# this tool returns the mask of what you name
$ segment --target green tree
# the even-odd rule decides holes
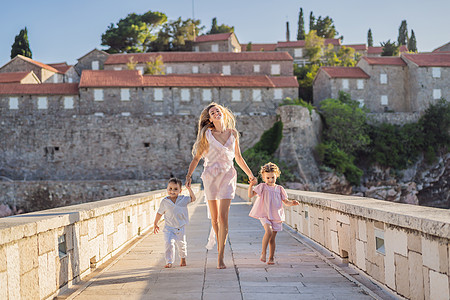
[[[310,12],[309,23],[309,31],[314,30],[315,22],[315,18],[312,11]]]
[[[305,56],[308,57],[312,64],[313,63],[319,63],[323,53],[324,43],[324,38],[318,36],[315,30],[311,30],[306,36],[305,41]]]
[[[327,49],[325,52],[326,61],[326,65],[331,66],[339,66],[352,67],[356,65],[357,61],[355,58],[355,52],[354,48],[342,46],[336,53],[332,44],[329,44]]]
[[[169,22],[163,25],[155,41],[151,43],[149,51],[192,51],[192,44],[195,39],[197,35],[204,27],[199,27],[200,23],[200,20],[187,19],[183,21],[180,17],[177,20]]]
[[[383,43],[382,41],[381,45],[383,48],[381,55],[382,56],[398,56],[399,54],[399,45],[396,45],[396,43],[389,40]]]
[[[246,46],[246,51],[252,51],[252,42],[249,42]]]
[[[234,32],[234,26],[230,26],[223,24],[219,26],[217,23],[217,19],[215,16],[212,20],[212,23],[211,30],[206,33],[207,34],[214,34],[225,33]]]
[[[373,47],[373,41],[372,32],[370,28],[369,28],[367,36],[367,43],[369,47]]]
[[[11,53],[11,59],[15,57],[20,54],[26,57],[32,58],[32,54],[28,40],[27,27],[26,27],[20,31],[18,35],[15,36],[15,40],[12,46]]]
[[[409,38],[408,37],[407,23],[406,20],[403,20],[399,28],[398,41],[398,45],[406,45],[409,43],[407,43]]]
[[[414,31],[412,29],[411,31],[411,35],[409,41],[408,39],[408,44],[407,46],[409,51],[413,52],[417,52],[417,43]]]
[[[157,30],[167,21],[167,16],[163,13],[149,11],[141,15],[133,13],[128,15],[126,18],[120,20],[115,24],[111,24],[101,38],[102,42],[101,45],[110,47],[105,52],[112,53],[126,53],[147,52],[151,42],[155,40],[157,35],[156,34]]]
[[[300,9],[298,23],[298,27],[297,40],[304,40],[305,38],[305,32],[304,21],[303,10],[301,7]]]
[[[339,34],[336,30],[333,20],[328,16],[324,18],[321,17],[323,16],[319,16],[313,25],[312,30],[315,30],[318,36],[324,38],[329,39],[333,38]]]

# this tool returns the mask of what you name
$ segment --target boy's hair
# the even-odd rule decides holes
[[[178,185],[179,185],[180,189],[182,186],[182,181],[180,179],[173,177],[174,178],[170,178],[168,182],[168,184],[170,183],[174,183]]]
[[[259,172],[262,177],[263,173],[267,173],[272,172],[276,174],[278,178],[281,174],[281,172],[278,166],[275,164],[271,162],[269,162],[261,167],[260,172]]]

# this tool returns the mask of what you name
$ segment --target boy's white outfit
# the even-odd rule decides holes
[[[187,254],[185,230],[185,225],[189,223],[189,218],[187,206],[191,201],[190,196],[179,195],[174,204],[167,196],[162,200],[158,212],[159,214],[164,215],[165,221],[164,233],[165,241],[165,257],[166,263],[172,264],[174,261],[175,244],[177,246],[180,258],[186,258]]]

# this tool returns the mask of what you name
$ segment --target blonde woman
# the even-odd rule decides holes
[[[239,143],[239,135],[235,127],[235,118],[231,111],[224,107],[218,104],[213,102],[202,111],[198,122],[198,131],[197,138],[192,150],[193,158],[186,176],[186,186],[190,186],[191,182],[191,176],[193,172],[202,158],[204,159],[204,170],[201,178],[202,178],[205,191],[205,195],[210,211],[212,226],[217,237],[218,249],[218,269],[225,269],[224,258],[224,253],[225,245],[228,233],[228,215],[231,202],[235,195],[236,184],[237,180],[237,173],[233,166],[233,158],[237,163],[248,176],[250,181],[256,181],[256,179],[247,165],[241,154]]]

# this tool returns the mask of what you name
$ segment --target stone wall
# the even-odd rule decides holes
[[[417,112],[410,112],[412,113],[404,112],[396,112],[392,113],[368,113],[367,115],[369,124],[386,123],[398,125],[403,125],[417,122],[420,118],[422,114]]]
[[[0,299],[53,299],[59,291],[63,291],[84,278],[121,250],[140,235],[151,228],[161,200],[166,194],[165,190],[158,190],[152,192],[48,210],[0,219]],[[201,196],[199,186],[195,185],[193,189],[197,196]]]
[[[409,299],[450,299],[450,211],[441,209],[394,203],[368,198],[291,190],[287,190],[289,199],[294,199],[300,201],[300,206],[285,207],[286,217],[285,223],[340,257],[348,259],[349,263],[365,273],[378,283],[386,286],[400,295]],[[247,193],[248,185],[238,184],[237,195],[248,201]]]
[[[43,117],[51,115],[54,119],[56,117],[62,121],[80,113],[80,111],[78,103],[80,103],[78,94],[72,95],[57,95],[53,94],[49,95],[29,95],[15,95],[11,97],[18,98],[19,109],[10,109],[9,106],[10,96],[6,95],[0,95],[0,114],[2,118],[10,117],[19,118],[23,117],[28,118],[28,117],[35,118],[39,116]],[[47,98],[47,109],[39,109],[38,104],[39,98]],[[71,102],[73,103],[73,108],[65,108],[64,102],[66,98],[71,98]],[[25,120],[15,120],[19,123],[28,122]]]
[[[46,78],[42,79],[42,73],[41,70],[43,69],[36,65],[24,60],[19,58],[20,57],[17,57],[2,67],[0,70],[1,73],[10,72],[25,72],[33,71],[37,76],[41,82],[44,82]]]

